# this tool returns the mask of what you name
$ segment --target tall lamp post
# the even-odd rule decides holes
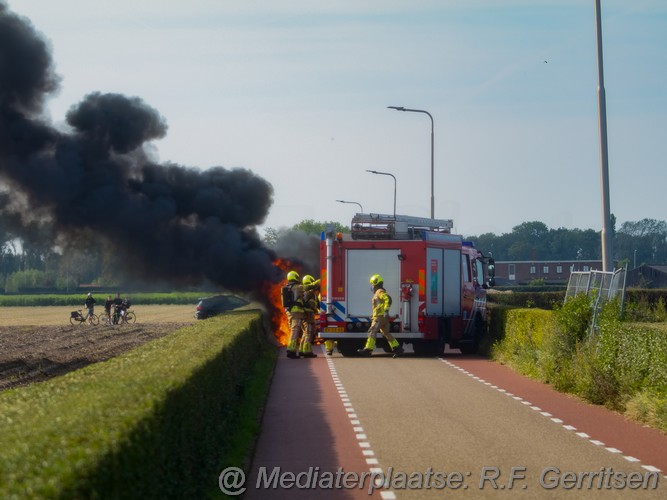
[[[396,178],[393,174],[385,172],[383,172],[372,170],[367,170],[365,171],[374,174],[391,176],[394,180],[394,197],[393,211],[394,219],[396,216],[396,197],[397,183]]]
[[[600,144],[602,199],[603,216],[602,241],[602,258],[603,272],[611,271],[610,264],[613,268],[612,244],[611,239],[611,218],[610,213],[608,159],[607,136],[606,101],[604,83],[601,15],[600,0],[595,0],[596,32],[597,57],[598,75],[598,99]]]
[[[360,213],[364,213],[363,208],[361,204],[357,202],[341,200],[336,200],[336,202],[343,203],[351,204],[355,204],[359,206],[360,210]]]
[[[431,197],[430,201],[431,215],[431,219],[434,219],[434,121],[432,115],[428,112],[424,110],[415,109],[411,109],[403,107],[397,106],[388,106],[389,109],[394,109],[398,111],[411,112],[423,113],[429,116],[431,123]]]

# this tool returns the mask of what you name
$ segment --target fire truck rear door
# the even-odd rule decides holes
[[[392,298],[391,315],[397,315],[400,308],[400,262],[397,256],[401,253],[399,249],[347,249],[346,304],[348,317],[367,317],[371,315],[371,304],[372,292],[369,280],[372,275],[379,274],[383,276],[386,291]]]

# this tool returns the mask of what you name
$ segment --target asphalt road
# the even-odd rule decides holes
[[[368,498],[370,478],[361,488],[330,488],[330,483],[305,472],[319,466],[319,473],[341,469],[358,473],[365,470],[385,475],[385,487],[373,492],[376,498],[583,498],[667,498],[667,436],[633,423],[604,409],[588,405],[512,373],[507,368],[488,361],[449,354],[442,358],[417,358],[409,354],[395,360],[378,349],[371,358],[320,357],[310,360],[279,360],[249,483],[255,484],[259,467],[280,467],[283,472],[301,473],[309,488],[286,482],[286,487],[249,491],[246,498]]]

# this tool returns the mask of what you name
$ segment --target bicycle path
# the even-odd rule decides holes
[[[263,417],[261,434],[258,440],[243,499],[311,499],[316,497],[320,500],[333,499],[357,499],[380,498],[379,493],[367,494],[368,477],[362,489],[358,488],[356,480],[364,473],[369,476],[373,458],[365,456],[357,437],[359,428],[355,431],[355,415],[348,412],[344,404],[345,394],[340,392],[335,383],[335,370],[321,349],[316,349],[319,357],[310,359],[287,359],[284,348],[280,352]],[[295,484],[291,487],[280,488],[280,483],[268,479],[282,477],[286,486],[297,481],[295,476],[299,474],[299,487]],[[329,486],[329,478],[339,483],[340,487]],[[343,481],[348,481],[348,487],[343,486]],[[290,481],[294,474],[295,481]]]

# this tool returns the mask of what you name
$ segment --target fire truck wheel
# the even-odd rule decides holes
[[[478,315],[474,317],[473,330],[473,337],[471,342],[466,343],[459,346],[462,354],[467,355],[472,355],[477,354],[481,340],[485,332],[485,324],[481,317]]]
[[[461,344],[459,347],[463,355],[472,355],[476,354],[478,349],[478,345],[476,343],[472,342],[470,343]]]
[[[358,356],[358,350],[364,348],[365,344],[365,339],[342,339],[337,341],[337,347],[339,352],[345,357]]]
[[[429,357],[441,355],[443,351],[444,347],[439,341],[435,340],[423,340],[419,341],[413,341],[413,350],[417,356],[422,356]]]

